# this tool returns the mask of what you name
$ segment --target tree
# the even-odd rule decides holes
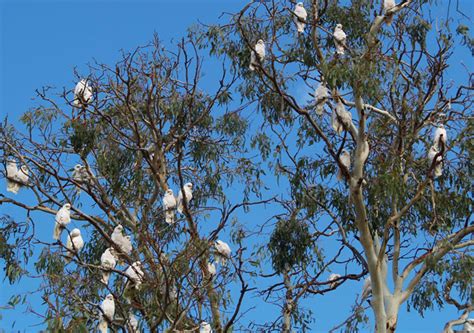
[[[42,298],[47,306],[45,320],[50,330],[80,328],[84,331],[95,329],[101,313],[99,304],[108,292],[114,296],[117,311],[108,325],[114,330],[131,329],[130,313],[138,317],[141,327],[148,331],[196,331],[202,321],[210,321],[215,332],[228,332],[241,328],[243,300],[250,292],[281,308],[281,316],[268,323],[250,323],[253,330],[290,332],[293,328],[310,329],[311,313],[300,304],[303,298],[327,294],[348,281],[371,277],[372,299],[356,298],[352,315],[334,329],[357,330],[368,306],[372,309],[376,332],[395,332],[400,307],[405,303],[422,313],[436,302],[470,309],[473,260],[469,253],[473,235],[470,160],[472,156],[471,73],[467,84],[444,82],[450,57],[457,47],[450,22],[439,22],[435,32],[425,11],[431,7],[427,1],[405,0],[386,12],[374,1],[353,0],[350,4],[313,0],[308,8],[306,32],[295,35],[293,10],[280,1],[250,3],[221,26],[202,26],[191,30],[174,51],[165,49],[156,36],[150,45],[125,54],[115,67],[95,63],[77,81],[85,77],[94,90],[92,99],[75,104],[71,89],[56,95],[48,87],[36,91],[43,104],[21,117],[28,131],[24,134],[5,119],[0,132],[2,160],[13,159],[28,170],[29,179],[19,191],[34,193],[34,203],[12,195],[0,197],[0,204],[21,207],[27,214],[27,221],[22,224],[5,215],[0,232],[0,257],[5,261],[7,275],[12,283],[26,274],[24,264],[38,241],[30,226],[53,229],[54,216],[64,203],[72,204],[72,217],[89,236],[84,249],[73,256],[72,263],[65,263],[65,237],[72,229],[67,227],[62,239],[40,244],[43,248],[35,268],[43,280]],[[167,225],[161,199],[171,187],[176,195],[189,182],[193,182],[193,200],[186,203],[174,224]],[[222,67],[222,75],[210,89],[202,80],[202,56],[207,51]],[[123,265],[110,269],[112,279],[106,286],[102,281],[101,254],[112,246]],[[213,273],[207,266],[218,256],[213,243],[222,237],[232,245],[232,256]],[[251,208],[264,205],[274,215],[266,222],[248,226],[237,212],[243,210],[254,220],[260,217]],[[344,55],[334,53],[332,30],[340,22],[348,36]],[[327,100],[302,100],[297,89],[314,89],[322,83],[330,90]],[[118,224],[132,240],[133,250],[129,253],[112,241],[111,234]],[[254,45],[260,38],[266,42],[266,57],[257,60],[255,72],[248,69]],[[124,269],[141,260],[144,275],[137,284]],[[432,133],[441,123],[448,131],[448,140],[433,143]],[[274,177],[281,185],[278,191],[266,191],[265,177]],[[467,47],[473,47],[465,27],[457,28]],[[84,178],[73,177],[75,164],[81,164]],[[351,152],[351,167],[341,158],[344,151]],[[37,218],[36,211],[48,215],[52,223]],[[335,133],[331,122],[340,122],[341,133]],[[434,158],[427,158],[431,145],[437,148]],[[251,124],[247,117],[257,108],[258,114]],[[334,251],[321,246],[322,242],[334,244]],[[450,294],[453,284],[457,286],[456,300]],[[343,178],[338,183],[334,176],[339,170]],[[251,251],[252,241],[257,238],[257,248]],[[437,175],[441,160],[443,175]]]

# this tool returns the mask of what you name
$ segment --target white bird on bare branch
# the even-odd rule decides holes
[[[87,107],[92,98],[93,92],[91,87],[89,84],[88,80],[84,79],[81,79],[77,84],[74,91],[74,98],[73,105],[76,107]]]
[[[342,165],[350,172],[351,162],[351,156],[349,152],[344,149],[341,153],[339,157],[339,159]],[[340,167],[337,176],[337,180],[342,180],[343,178],[343,173],[341,169]]]
[[[101,261],[102,275],[102,279],[101,281],[106,285],[107,285],[111,274],[110,270],[115,268],[117,263],[117,257],[115,251],[112,247],[108,248],[107,248],[101,256]]]
[[[229,245],[221,240],[217,240],[215,243],[215,247],[217,251],[216,256],[216,264],[222,263],[224,265],[226,264],[226,260],[230,258],[231,254],[231,250]]]
[[[115,308],[114,296],[112,294],[108,294],[101,304],[101,311],[99,324],[98,328],[101,333],[107,333],[108,329],[108,323],[113,321],[114,320]]]
[[[56,240],[60,239],[61,233],[64,228],[71,222],[70,213],[71,206],[68,202],[62,206],[63,207],[57,211],[55,218],[55,226],[54,230],[53,237]]]
[[[306,25],[307,13],[304,7],[303,2],[298,2],[295,7],[294,12],[294,21],[296,25],[298,33],[303,33]]]

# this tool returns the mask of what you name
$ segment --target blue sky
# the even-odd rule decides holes
[[[86,71],[86,64],[94,59],[101,63],[114,64],[119,57],[121,49],[128,50],[147,43],[152,39],[153,33],[157,32],[163,41],[171,44],[185,34],[187,27],[197,21],[215,23],[222,12],[235,12],[246,2],[229,0],[213,1],[209,0],[199,1],[81,1],[75,0],[53,1],[44,1],[0,0],[0,114],[2,119],[6,114],[14,123],[23,112],[35,105],[33,98],[35,89],[49,85],[60,89],[64,86],[70,89],[74,84],[73,68],[77,67],[80,73]],[[349,282],[328,297],[317,296],[304,303],[313,306],[313,311],[316,315],[318,327],[323,330],[331,327],[338,322],[337,318],[343,319],[349,311],[355,290],[359,290],[362,282]],[[458,316],[451,306],[439,311],[435,310],[426,314],[425,318],[420,318],[416,312],[406,313],[406,304],[401,311],[398,328],[400,332],[435,332],[441,330],[446,321]],[[7,332],[16,331],[35,332],[40,328],[30,326],[39,323],[39,319],[30,314],[26,316],[22,308],[12,311],[1,311],[0,328]],[[246,308],[257,306],[258,310],[249,317],[253,319],[270,320],[275,317],[275,313],[264,308],[264,304],[250,296],[246,301]],[[0,304],[5,304],[12,292],[7,284],[0,284]],[[37,282],[28,280],[14,287],[27,291],[38,286]],[[453,79],[461,68],[460,63],[463,59],[459,58],[451,71]],[[19,210],[8,208],[8,213],[21,219],[25,217]],[[204,71],[212,78],[213,68],[204,66]],[[2,205],[0,213],[5,213],[7,208]],[[32,303],[32,307],[40,305],[37,300]],[[460,1],[467,7],[468,0]],[[50,233],[49,228],[39,232]],[[4,185],[2,180],[2,193],[4,193]],[[16,323],[12,330],[12,322]]]

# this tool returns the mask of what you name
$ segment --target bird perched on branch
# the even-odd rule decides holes
[[[342,24],[337,24],[333,33],[334,41],[336,48],[336,53],[339,55],[344,55],[345,53],[346,41],[347,37],[345,33],[342,28]]]
[[[169,224],[173,224],[175,221],[175,211],[177,204],[177,202],[172,189],[168,189],[165,194],[163,198],[163,206],[165,217],[165,222]]]
[[[55,218],[55,226],[54,230],[53,237],[56,240],[60,239],[61,233],[64,228],[71,222],[70,213],[71,206],[68,202],[62,206],[63,207],[57,211]]]
[[[216,256],[216,260],[215,260],[217,264],[221,263],[224,265],[226,264],[226,260],[230,258],[231,254],[231,250],[228,244],[218,239],[215,243],[215,247],[217,251]]]
[[[365,300],[366,299],[371,295],[372,292],[371,279],[369,275],[364,281],[363,287],[361,295],[361,300]]]
[[[384,0],[383,4],[383,8],[385,17],[385,22],[389,25],[392,23],[393,19],[393,14],[387,12],[390,10],[394,7],[395,7],[395,0]]]
[[[212,333],[212,329],[210,324],[204,321],[202,322],[201,322],[200,326],[199,333]]]
[[[329,281],[333,281],[336,280],[342,276],[340,274],[332,273],[329,277]],[[330,285],[331,288],[334,288],[337,284],[337,282],[332,282]]]
[[[443,158],[438,149],[434,144],[430,149],[428,155],[429,165],[431,166],[435,158],[437,158],[436,159],[433,171],[434,171],[434,178],[436,178],[442,175],[443,163]]]
[[[128,280],[125,286],[125,288],[127,288],[131,285],[135,287],[135,289],[139,289],[139,288],[142,283],[144,275],[142,268],[143,267],[141,261],[137,261],[132,263],[132,265],[127,268],[125,272],[128,276]]]
[[[112,294],[108,294],[101,304],[101,311],[99,324],[98,328],[101,333],[107,333],[108,329],[108,323],[113,321],[115,312],[115,305],[114,298]]]
[[[132,250],[132,245],[130,236],[124,236],[122,232],[123,230],[123,226],[119,224],[115,227],[113,232],[111,236],[111,238],[115,245],[116,249],[120,250],[123,254],[130,255]],[[117,258],[119,258],[119,265],[123,265],[124,262],[122,257],[121,259],[121,253],[117,253]]]
[[[189,205],[189,202],[192,200],[193,196],[193,184],[191,183],[186,183],[183,188],[184,190],[184,196],[183,194],[183,190],[181,189],[178,194],[177,201],[177,209],[180,214],[182,214],[184,205],[183,206],[183,201],[186,200],[186,205]]]
[[[66,248],[68,252],[67,251],[66,258],[66,262],[70,262],[72,260],[73,256],[77,254],[82,249],[84,245],[84,241],[78,228],[74,228],[68,236],[67,239]]]
[[[92,99],[93,93],[91,86],[89,84],[88,80],[84,79],[82,79],[75,85],[74,96],[73,105],[76,107],[81,107],[86,108],[89,103]]]
[[[321,80],[321,83],[320,83],[315,91],[316,108],[316,112],[319,116],[323,114],[324,106],[327,101],[329,96],[329,92],[327,88]]]
[[[447,132],[444,126],[445,125],[440,124],[436,129],[434,133],[434,147],[435,145],[436,149],[441,150],[441,141],[444,146],[445,146],[447,142]]]
[[[254,66],[259,66],[259,62],[257,60],[257,56],[260,63],[263,63],[266,54],[264,41],[260,38],[255,46],[255,49],[251,51],[251,56],[249,68],[252,71],[254,71],[256,67]]]
[[[307,13],[304,7],[303,2],[298,2],[295,7],[294,12],[294,21],[296,25],[298,33],[303,33],[306,25]]]
[[[17,194],[21,188],[23,186],[27,185],[29,178],[28,173],[28,169],[26,165],[22,165],[18,170],[16,161],[12,159],[8,159],[6,166],[6,175],[7,191]]]
[[[211,276],[211,278],[215,276],[216,274],[216,267],[214,263],[208,263],[207,265],[207,269],[209,273]]]
[[[351,156],[349,152],[344,149],[341,153],[339,157],[341,164],[347,168],[348,172],[350,172],[351,162]],[[340,167],[337,176],[337,180],[342,180],[343,178],[343,173],[341,169]]]
[[[115,268],[117,263],[117,259],[118,259],[114,249],[112,247],[108,248],[107,248],[101,256],[101,261],[102,275],[102,279],[101,281],[106,285],[107,285],[111,274],[110,269],[114,269]]]

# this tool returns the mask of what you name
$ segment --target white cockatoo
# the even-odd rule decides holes
[[[263,40],[259,39],[256,44],[255,46],[255,50],[252,50],[251,53],[250,65],[249,66],[250,70],[254,71],[256,67],[254,67],[259,65],[259,64],[257,60],[257,56],[260,63],[263,63],[266,53],[265,48],[265,44]]]
[[[331,273],[329,277],[329,281],[334,281],[341,277],[341,275],[336,273]],[[336,282],[332,282],[330,285],[331,288],[334,288],[337,284]]]
[[[122,232],[123,230],[123,226],[119,224],[115,227],[113,232],[111,236],[112,241],[114,242],[116,250],[120,250],[117,253],[117,257],[119,258],[119,265],[123,265],[124,262],[120,255],[122,253],[118,253],[119,252],[125,253],[126,255],[130,255],[132,250],[132,248],[131,237],[127,235],[125,237]]]
[[[133,313],[130,313],[128,318],[127,323],[129,327],[130,328],[132,333],[138,333],[140,332],[139,328],[139,324],[137,319]]]
[[[392,13],[388,13],[388,11],[394,7],[395,7],[395,0],[384,0],[383,3],[383,9],[386,23],[389,25],[392,23],[393,19],[393,15]]]
[[[204,321],[200,323],[199,333],[212,333],[212,329],[210,324]]]
[[[72,174],[72,178],[77,182],[82,183],[91,181],[90,180],[90,176],[85,166],[84,166],[80,164],[76,164],[74,167]]]
[[[329,96],[329,91],[322,81],[315,91],[316,111],[316,112],[319,116],[323,114],[324,106]]]
[[[214,263],[208,263],[207,265],[207,269],[209,273],[211,276],[211,278],[215,276],[216,274],[216,267]]]
[[[342,165],[346,167],[349,172],[350,172],[351,162],[351,156],[349,152],[344,149],[341,153],[339,159]],[[339,167],[339,170],[337,176],[337,180],[342,180],[343,178],[343,174],[341,169]]]
[[[108,248],[107,248],[101,256],[101,261],[102,275],[102,279],[101,281],[106,285],[108,285],[108,282],[111,274],[110,269],[114,269],[115,268],[117,263],[117,259],[115,251],[112,247]]]
[[[352,124],[352,116],[351,112],[347,111],[343,103],[339,100],[335,107],[336,113],[339,117],[343,125],[348,129]]]
[[[190,204],[188,203],[192,200],[193,196],[193,184],[191,183],[186,183],[184,186],[184,196],[183,195],[183,191],[181,190],[179,191],[177,199],[177,211],[181,214],[182,214],[184,205],[183,206],[184,197],[188,206]]]
[[[436,178],[442,175],[443,164],[442,159],[443,161],[443,158],[440,154],[436,159],[435,165],[434,168],[434,177]],[[433,145],[430,149],[428,154],[428,158],[429,166],[431,166],[436,156],[439,152],[439,151],[435,145]]]
[[[142,263],[139,261],[135,261],[137,262],[132,263],[132,265],[127,268],[125,272],[128,276],[129,281],[126,284],[126,288],[128,287],[129,283],[135,287],[137,289],[139,288],[143,280],[144,274],[142,268]]]
[[[66,258],[66,262],[68,262],[72,259],[75,254],[79,253],[84,246],[84,241],[81,235],[80,229],[76,228],[71,231],[67,238],[66,247],[67,251]]]
[[[60,239],[61,233],[64,228],[71,222],[70,213],[71,206],[68,202],[62,206],[63,207],[57,211],[55,218],[55,226],[53,234],[53,239],[57,240]]]
[[[300,33],[304,32],[305,26],[306,25],[307,13],[304,7],[303,2],[298,2],[295,7],[294,12],[294,21],[296,25],[298,33]]]
[[[445,125],[440,124],[436,129],[434,133],[434,145],[439,151],[441,148],[440,143],[441,141],[444,145],[445,146],[447,142],[447,132],[444,126]]]
[[[108,323],[113,321],[115,312],[115,305],[114,298],[112,294],[108,294],[104,300],[102,301],[100,315],[100,319],[98,328],[101,333],[107,333],[108,329]]]
[[[8,158],[6,168],[6,172],[7,180],[6,178],[7,186],[7,191],[17,194],[21,186],[20,185],[16,180],[16,177],[18,173],[18,170],[17,165],[15,160],[9,159]]]
[[[468,318],[470,319],[467,319],[463,326],[463,329],[465,333],[474,333],[474,319],[472,318]]]
[[[28,169],[26,165],[22,165],[18,171],[18,172],[15,178],[20,184],[21,185],[27,185],[29,178],[29,174]]]
[[[364,281],[364,282],[361,295],[361,300],[365,300],[366,299],[371,295],[372,291],[371,279],[369,275]]]
[[[177,202],[172,189],[168,189],[165,194],[163,198],[163,206],[165,217],[166,224],[167,223],[172,225],[175,221],[175,211],[177,204]]]
[[[344,127],[337,114],[336,109],[337,108],[333,108],[331,116],[331,125],[335,132],[340,135],[342,132],[344,128]]]
[[[333,33],[334,41],[336,49],[336,53],[340,55],[344,55],[345,52],[346,42],[347,37],[345,33],[342,28],[342,24],[337,24]]]
[[[74,92],[74,98],[73,105],[76,107],[87,107],[87,104],[91,101],[93,93],[91,86],[89,84],[88,80],[84,79],[81,79],[76,85]]]
[[[218,239],[215,243],[215,249],[217,250],[216,257],[216,261],[215,259],[216,264],[222,263],[224,265],[226,264],[226,260],[230,258],[231,254],[231,250],[228,244]]]

